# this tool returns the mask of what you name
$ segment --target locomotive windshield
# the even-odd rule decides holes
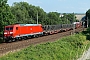
[[[13,30],[13,27],[6,27],[5,30],[9,30],[7,31],[12,30]]]

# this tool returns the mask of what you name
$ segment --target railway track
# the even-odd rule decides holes
[[[83,31],[83,28],[77,28],[79,29],[71,30],[69,31],[56,34],[45,36],[42,37],[29,39],[15,42],[9,43],[4,43],[0,44],[0,56],[2,56],[10,52],[13,52],[19,50],[23,48],[25,48],[31,45],[34,45],[47,42],[51,42],[59,39],[66,36],[70,35],[74,32],[77,31],[75,32],[79,32]]]

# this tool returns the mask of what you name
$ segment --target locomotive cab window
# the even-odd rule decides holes
[[[18,27],[16,27],[16,30],[18,30]]]
[[[9,30],[9,27],[6,27],[5,30]]]
[[[13,27],[10,27],[10,30],[13,30]]]
[[[8,31],[13,30],[13,27],[7,27],[4,29]]]

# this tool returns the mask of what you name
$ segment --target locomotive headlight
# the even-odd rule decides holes
[[[10,32],[10,34],[13,34],[13,32]]]
[[[4,34],[7,34],[7,32],[4,32]]]

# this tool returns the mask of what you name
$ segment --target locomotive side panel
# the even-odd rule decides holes
[[[19,36],[23,37],[21,36],[28,36],[26,37],[38,34],[41,34],[43,31],[42,26],[38,24],[37,25],[33,24],[27,24],[19,27],[19,31],[17,32],[16,32],[18,35]],[[18,33],[19,33],[20,34],[18,34]]]

